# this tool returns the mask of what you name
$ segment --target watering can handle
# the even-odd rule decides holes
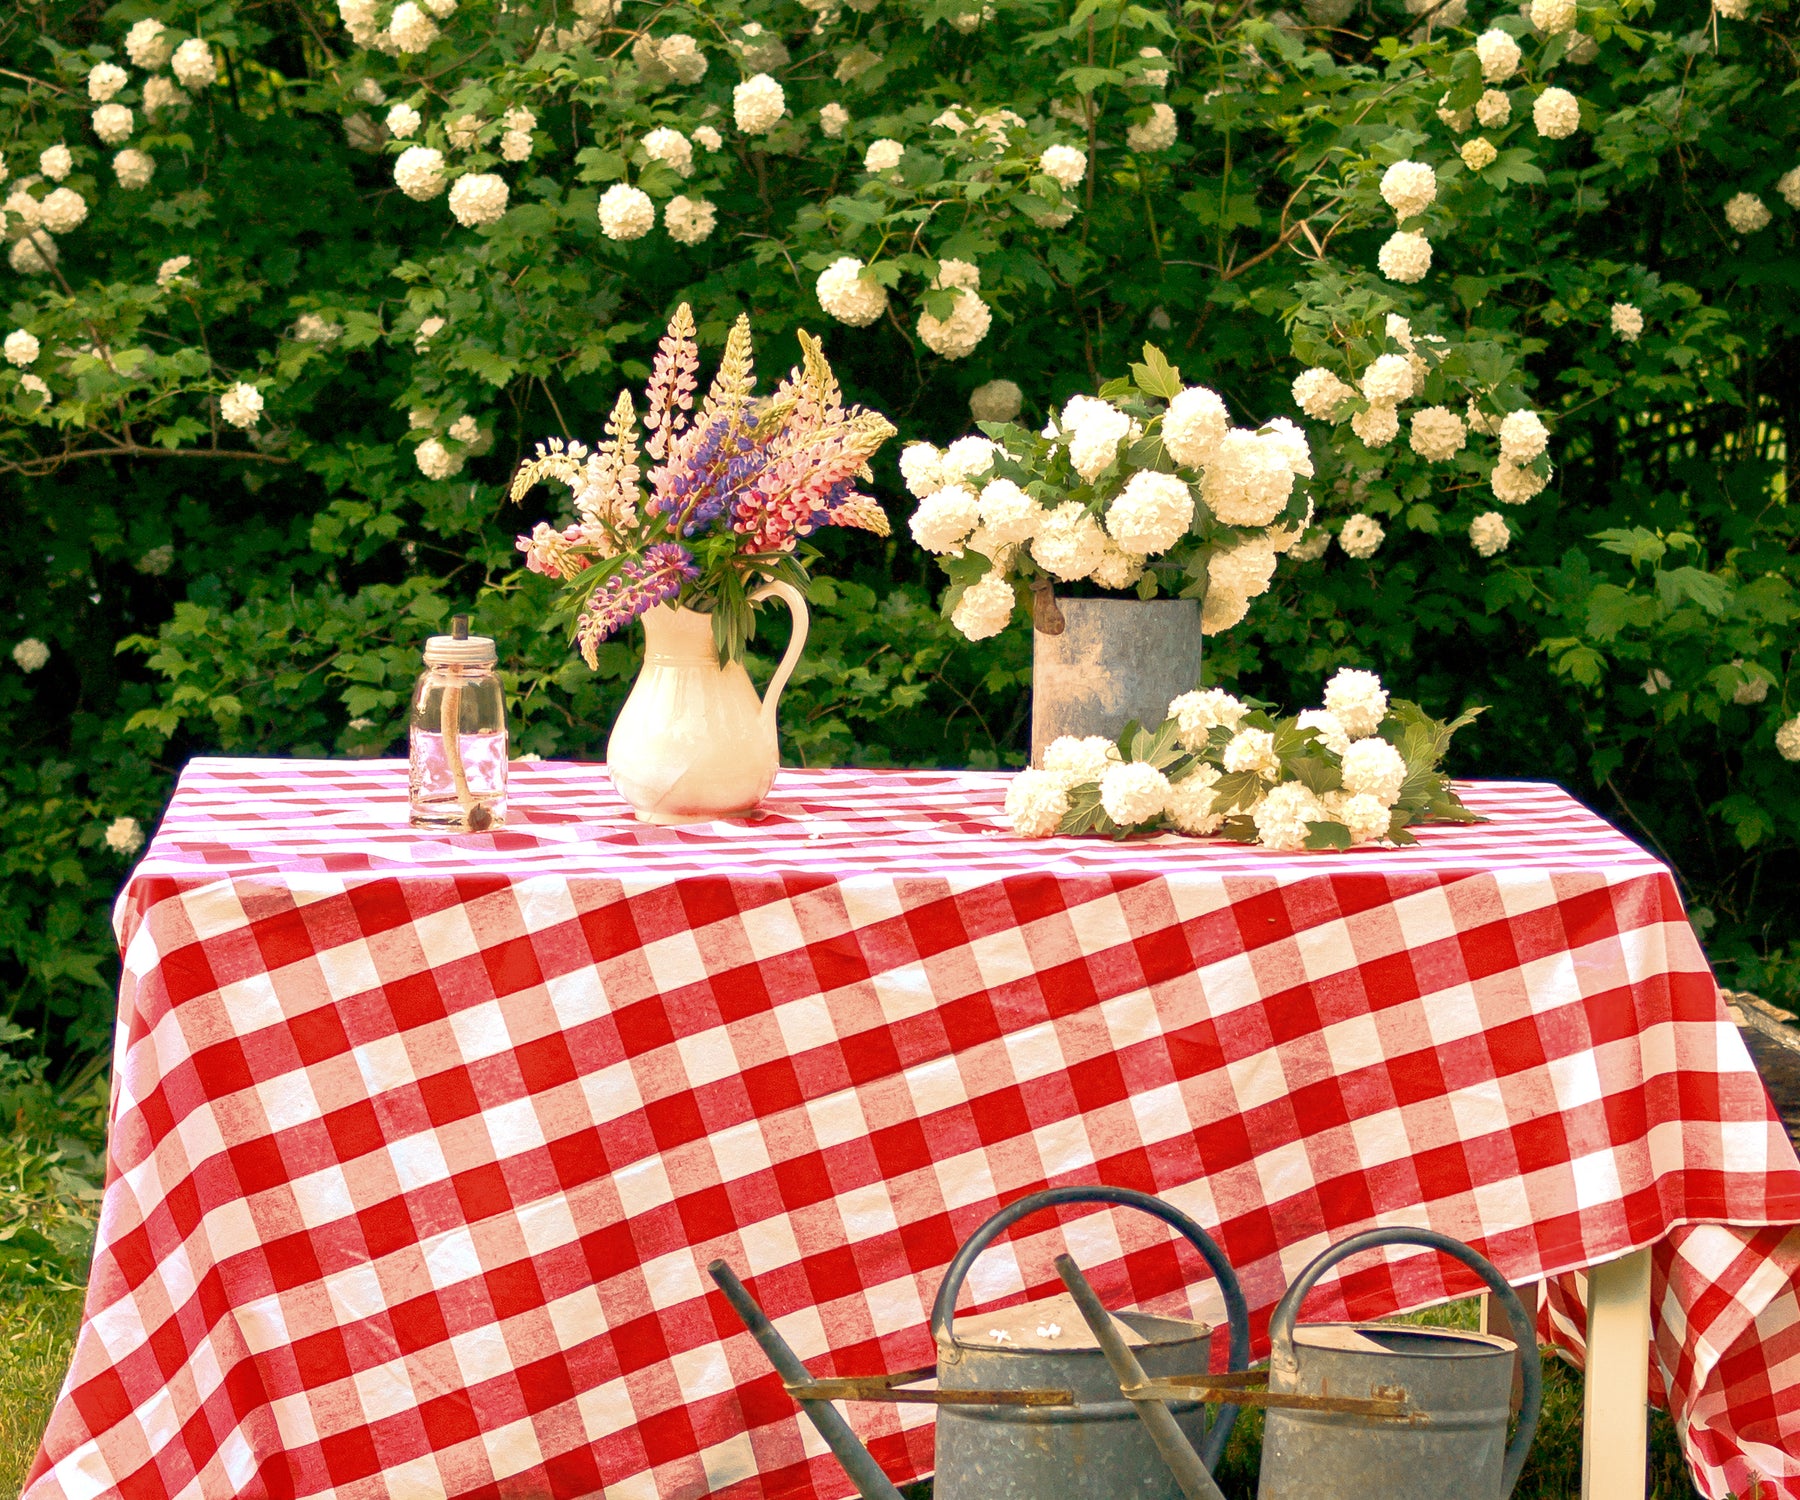
[[[952,1325],[957,1299],[974,1261],[994,1240],[1025,1217],[1051,1207],[1073,1204],[1127,1206],[1157,1218],[1181,1234],[1203,1257],[1218,1283],[1227,1311],[1230,1339],[1228,1368],[1234,1372],[1248,1369],[1250,1357],[1249,1311],[1234,1269],[1220,1248],[1197,1222],[1171,1205],[1151,1195],[1125,1188],[1066,1186],[1030,1194],[1007,1205],[982,1224],[960,1248],[948,1268],[933,1305],[930,1330],[940,1349],[956,1349]],[[1237,1414],[1236,1406],[1224,1405],[1209,1429],[1200,1453],[1208,1469],[1217,1466]]]
[[[1532,1442],[1539,1419],[1542,1389],[1542,1367],[1532,1323],[1514,1289],[1485,1257],[1455,1238],[1429,1229],[1398,1226],[1365,1231],[1329,1247],[1304,1268],[1278,1304],[1270,1320],[1271,1364],[1294,1369],[1293,1340],[1296,1320],[1306,1295],[1327,1270],[1360,1251],[1401,1243],[1435,1249],[1469,1267],[1480,1276],[1504,1307],[1522,1353],[1523,1396],[1517,1430],[1505,1453],[1501,1497],[1509,1496],[1516,1484]]]

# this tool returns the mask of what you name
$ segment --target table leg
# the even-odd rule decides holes
[[[1582,1500],[1642,1500],[1646,1493],[1651,1264],[1648,1248],[1589,1269],[1583,1426]]]

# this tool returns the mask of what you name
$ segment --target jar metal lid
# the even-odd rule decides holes
[[[488,637],[472,636],[460,639],[450,635],[439,635],[428,638],[422,657],[428,666],[490,666],[496,663],[497,655],[494,640]]]

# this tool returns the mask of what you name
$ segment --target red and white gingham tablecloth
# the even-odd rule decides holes
[[[831,1500],[850,1491],[702,1270],[722,1255],[819,1373],[865,1374],[930,1363],[926,1311],[956,1244],[1001,1204],[1048,1184],[1107,1182],[1161,1193],[1217,1232],[1262,1326],[1288,1279],[1327,1243],[1377,1223],[1425,1225],[1475,1243],[1516,1282],[1554,1277],[1543,1326],[1578,1349],[1582,1315],[1573,1270],[1654,1244],[1655,1385],[1674,1410],[1706,1494],[1745,1493],[1754,1474],[1800,1500],[1800,1167],[1721,1001],[1665,868],[1550,785],[1484,783],[1465,789],[1485,825],[1423,830],[1418,848],[1284,856],[1209,840],[1017,841],[1000,827],[1004,778],[987,774],[788,770],[759,819],[655,830],[631,821],[598,766],[516,766],[506,829],[453,839],[408,831],[403,764],[196,760],[116,911],[124,961],[107,1184],[85,1322],[25,1500],[578,1496],[663,1500],[720,1492]],[[1054,1288],[1053,1254],[1070,1248],[1114,1304],[1169,1296],[1197,1274],[1152,1221],[1104,1212],[1035,1222],[979,1262],[971,1290],[988,1305]],[[1373,1317],[1471,1290],[1460,1269],[1398,1251],[1357,1263],[1309,1307]],[[930,1409],[859,1405],[852,1417],[897,1480],[930,1469]]]

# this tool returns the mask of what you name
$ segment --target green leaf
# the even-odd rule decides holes
[[[1132,377],[1139,391],[1148,396],[1170,401],[1184,389],[1179,369],[1172,365],[1156,346],[1146,343],[1143,346],[1143,362],[1131,365]]]

